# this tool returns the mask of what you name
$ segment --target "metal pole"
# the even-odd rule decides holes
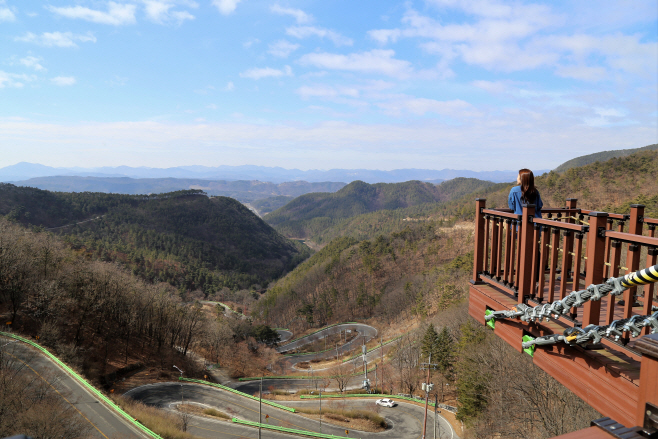
[[[426,431],[427,413],[428,405],[429,391],[427,386],[429,385],[430,380],[431,356],[431,352],[430,352],[428,369],[427,370],[426,391],[425,411],[424,418],[423,428],[422,439],[426,439]]]
[[[438,394],[435,393],[435,401],[434,420],[434,439],[436,439],[437,423],[437,416],[438,398]]]
[[[259,421],[258,438],[261,439],[261,433],[262,413],[262,391],[263,377],[262,375],[260,380],[259,401]]]
[[[320,433],[322,433],[322,390],[321,388],[319,392],[320,398]]]
[[[381,366],[382,370],[381,374],[382,374],[381,382],[382,392],[384,392],[384,361],[383,342],[383,338],[384,337],[380,336],[380,344],[381,362]]]
[[[182,380],[180,380],[181,386],[181,406],[184,405],[184,395],[183,384]],[[174,365],[172,366],[180,372],[180,376],[182,379],[183,373],[183,371],[179,368],[176,366]],[[182,410],[182,407],[181,408]]]

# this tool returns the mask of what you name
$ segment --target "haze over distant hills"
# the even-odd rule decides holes
[[[276,183],[295,181],[322,182],[341,182],[348,183],[359,180],[369,183],[391,183],[418,180],[435,183],[458,177],[467,177],[496,182],[506,182],[516,180],[517,170],[501,171],[478,171],[445,169],[441,170],[419,169],[400,169],[388,171],[361,169],[347,169],[313,170],[286,169],[279,167],[270,167],[246,165],[242,166],[219,166],[215,167],[199,166],[186,166],[167,168],[129,167],[130,166],[87,168],[74,167],[70,168],[56,168],[32,163],[22,162],[15,165],[0,168],[0,181],[17,183],[37,177],[60,176],[108,177],[151,178],[168,178],[222,180],[255,180]],[[538,174],[546,171],[539,169]]]
[[[70,176],[50,176],[46,177],[35,177],[27,180],[15,182],[17,186],[33,187],[49,191],[66,192],[93,192],[127,194],[151,194],[162,193],[180,190],[199,189],[212,196],[227,196],[246,203],[266,198],[285,196],[290,199],[311,192],[334,192],[344,187],[346,183],[334,182],[319,182],[293,181],[276,184],[267,182],[238,180],[233,181],[180,178],[150,178],[138,179],[126,177],[92,177]]]

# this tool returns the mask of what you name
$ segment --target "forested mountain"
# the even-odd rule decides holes
[[[236,181],[178,178],[147,178],[139,179],[124,177],[45,176],[32,178],[27,180],[13,182],[19,186],[34,187],[50,191],[71,192],[96,192],[126,194],[145,194],[170,192],[179,190],[200,189],[213,196],[225,196],[234,198],[242,202],[246,202],[276,196],[284,196],[295,197],[311,192],[334,192],[345,186],[345,183],[335,182],[320,182],[294,181],[277,184],[253,180],[240,180]]]
[[[467,290],[467,277],[472,264],[471,247],[471,229],[443,229],[439,223],[413,224],[401,231],[359,242],[349,237],[337,238],[278,282],[257,302],[252,315],[274,325],[299,328],[348,320],[378,317],[389,323],[415,316],[420,318],[434,313],[463,298]]]
[[[436,211],[442,203],[495,186],[495,183],[469,178],[457,178],[437,185],[416,181],[402,183],[369,185],[362,182],[354,182],[334,194],[307,194],[292,201],[280,209],[265,216],[265,220],[286,236],[304,238],[308,238],[318,243],[325,243],[338,236],[351,236],[358,239],[372,238],[379,234],[402,230],[407,226],[403,222],[410,216],[416,216]]]
[[[0,214],[26,225],[41,226],[61,235],[71,247],[89,256],[108,261],[117,261],[131,268],[133,272],[150,281],[165,281],[183,290],[200,290],[208,294],[226,287],[233,289],[266,284],[291,269],[309,255],[310,251],[300,244],[287,240],[236,200],[225,197],[207,197],[201,190],[193,190],[146,196],[88,193],[61,193],[1,184],[0,189]]]
[[[629,213],[630,205],[638,203],[646,205],[645,216],[658,217],[658,150],[647,149],[625,157],[612,158],[604,162],[595,162],[584,166],[571,168],[562,173],[552,172],[536,177],[535,182],[545,206],[564,207],[566,198],[578,198],[578,207],[621,213]],[[467,219],[473,218],[474,212],[474,197],[469,195],[453,203],[448,203],[445,214]],[[507,207],[507,197],[512,184],[500,186],[499,190],[486,194],[488,207]]]
[[[604,151],[575,158],[568,161],[555,168],[554,171],[560,173],[572,168],[584,166],[596,162],[603,162],[614,158],[625,157],[640,152],[650,150],[658,150],[658,144],[653,144],[644,147],[638,148],[618,150]]]

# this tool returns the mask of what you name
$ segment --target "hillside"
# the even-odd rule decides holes
[[[392,217],[396,218],[398,223],[407,216],[407,212],[396,212],[406,208],[415,211],[432,210],[433,203],[449,201],[461,197],[465,194],[493,186],[495,183],[469,178],[457,178],[437,185],[416,181],[393,184],[381,184],[371,185],[361,182],[354,182],[334,194],[307,194],[297,198],[283,207],[265,216],[265,220],[286,236],[312,239],[318,242],[327,242],[337,236],[348,236],[351,219],[362,217],[362,221],[357,220],[353,225],[363,223],[364,215],[379,211],[386,211],[371,218],[365,218],[365,223],[372,224],[386,221]]]
[[[51,228],[56,233],[62,235],[70,246],[91,258],[120,262],[135,273],[152,282],[165,281],[183,290],[202,290],[206,295],[226,287],[232,289],[266,284],[291,269],[309,255],[309,250],[300,244],[287,240],[236,200],[225,197],[208,197],[201,191],[183,191],[147,196],[88,193],[58,193],[4,184],[0,186],[0,214],[23,224]]]
[[[629,213],[631,204],[638,203],[646,205],[645,216],[658,217],[658,150],[645,150],[626,157],[614,158],[604,162],[597,162],[577,168],[571,168],[561,174],[553,171],[536,178],[535,182],[539,190],[545,206],[561,207],[565,205],[565,198],[578,198],[578,207],[620,213]],[[474,198],[470,195],[445,206],[446,214],[469,220],[474,214]],[[513,184],[504,185],[498,190],[486,195],[488,207],[507,207],[507,197]]]
[[[143,178],[139,179],[124,177],[45,176],[32,178],[27,180],[13,182],[19,186],[34,187],[50,191],[69,192],[95,192],[125,194],[152,194],[193,189],[200,189],[213,196],[225,196],[234,198],[242,202],[246,202],[276,196],[296,197],[311,192],[334,192],[344,187],[346,183],[334,182],[318,182],[294,181],[277,184],[253,180],[241,180],[237,181],[177,178]]]
[[[270,288],[255,305],[252,315],[272,325],[294,328],[317,326],[341,321],[376,317],[390,323],[403,319],[431,315],[464,297],[467,290],[467,278],[473,258],[469,255],[472,230],[468,228],[445,229],[436,223],[424,224],[413,224],[402,231],[359,242],[349,237],[337,238]]]
[[[614,158],[625,157],[640,152],[650,150],[658,150],[658,144],[654,144],[643,147],[631,149],[618,150],[604,151],[575,158],[568,161],[555,168],[554,172],[562,173],[569,169],[576,167],[580,167],[597,162],[604,162]]]

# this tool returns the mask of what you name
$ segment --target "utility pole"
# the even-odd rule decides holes
[[[435,392],[435,401],[434,420],[434,439],[436,439],[437,423],[437,414],[438,400],[438,396]]]
[[[382,368],[381,375],[382,375],[381,382],[381,388],[382,394],[384,391],[384,362],[383,343],[383,338],[384,337],[380,336],[380,344],[381,364],[381,370]]]
[[[181,385],[181,405],[184,405],[184,397],[183,384],[182,380],[180,381]],[[172,366],[180,372],[180,377],[182,378],[184,372],[179,368],[176,366],[174,365]],[[183,408],[182,406],[181,409]]]
[[[430,382],[430,372],[433,366],[438,366],[438,364],[431,364],[431,351],[430,353],[428,363],[424,363],[421,365],[426,366],[427,370],[427,379],[425,384],[424,382],[422,386],[426,393],[425,410],[423,428],[422,439],[426,439],[426,432],[427,414],[429,398],[429,392],[432,390],[433,386]]]
[[[322,433],[322,389],[319,390],[320,408],[320,433]]]

